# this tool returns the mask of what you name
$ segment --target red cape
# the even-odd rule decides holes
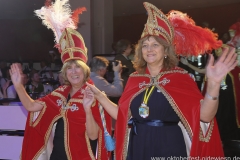
[[[38,102],[43,104],[44,106],[36,120],[33,122],[34,113],[30,112],[27,120],[23,143],[21,159],[24,160],[30,160],[37,159],[44,151],[46,147],[53,125],[58,119],[63,117],[64,123],[64,137],[66,152],[67,156],[69,160],[95,160],[95,156],[92,152],[90,144],[89,139],[86,134],[86,126],[85,128],[86,117],[84,109],[82,104],[83,92],[86,85],[83,86],[76,94],[72,96],[68,103],[68,106],[77,106],[79,110],[72,111],[69,109],[65,111],[61,109],[61,100],[64,104],[66,102],[71,86],[64,85],[58,88],[50,94],[44,97],[37,100]],[[92,113],[96,122],[100,128],[98,139],[98,160],[106,160],[109,156],[109,152],[107,152],[105,145],[103,128],[98,106],[98,101],[92,107]],[[111,133],[111,125],[108,120],[110,119],[108,114],[105,113],[108,132]]]
[[[156,87],[161,90],[165,97],[167,98],[175,112],[176,112],[188,133],[190,139],[192,143],[190,153],[190,157],[204,157],[211,156],[215,157],[219,156],[223,157],[224,156],[217,126],[215,119],[210,123],[208,130],[205,136],[204,136],[200,127],[200,102],[203,98],[196,84],[184,70],[177,67],[175,69],[168,71],[164,71],[160,72],[156,78],[159,84],[155,83]],[[116,151],[115,155],[117,160],[122,160],[126,158],[127,150],[127,128],[128,128],[127,124],[128,120],[131,115],[130,110],[130,105],[135,96],[146,89],[146,84],[150,83],[152,78],[147,70],[145,74],[140,74],[136,73],[132,74],[128,80],[126,87],[119,102],[119,108],[117,120],[115,133],[116,139]]]

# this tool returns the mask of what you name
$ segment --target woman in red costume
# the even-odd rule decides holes
[[[87,83],[88,87],[85,91],[94,93],[95,97],[102,105],[111,116],[117,120],[115,133],[116,145],[115,156],[116,160],[148,160],[163,157],[167,159],[185,159],[190,156],[193,159],[197,159],[215,157],[224,157],[220,139],[216,122],[214,118],[217,110],[218,102],[218,95],[221,81],[226,74],[237,65],[235,50],[225,50],[216,63],[211,55],[206,71],[208,79],[207,94],[203,97],[199,91],[196,84],[186,71],[180,68],[176,67],[178,61],[174,49],[174,29],[166,16],[153,5],[145,2],[144,5],[148,12],[148,20],[137,46],[134,64],[137,72],[131,74],[118,105],[113,103],[93,85]],[[130,125],[130,134],[128,129]]]
[[[23,105],[29,112],[23,144],[21,159],[25,160],[40,159],[48,159],[50,154],[50,160],[80,160],[78,159],[90,160],[101,159],[106,160],[108,156],[103,137],[103,128],[98,106],[98,102],[93,103],[89,103],[88,97],[92,95],[84,95],[85,87],[86,87],[85,82],[92,82],[89,80],[90,70],[86,64],[87,58],[84,42],[82,42],[83,49],[78,48],[82,53],[76,51],[77,47],[75,45],[75,53],[64,52],[62,56],[63,66],[61,71],[65,81],[65,85],[61,86],[45,97],[35,100],[31,99],[26,92],[21,82],[23,73],[22,73],[20,64],[12,64],[10,71],[12,81],[21,101]],[[51,138],[51,132],[55,122],[57,122],[53,142],[53,148],[49,150],[48,142]],[[93,153],[90,143],[91,140],[95,140],[98,139],[98,148],[97,152]],[[70,29],[66,29],[64,34],[68,34],[68,36],[74,33],[74,35],[82,38],[80,34]]]
[[[85,46],[83,40],[82,42],[81,49],[76,46],[71,46],[62,53],[63,66],[61,71],[65,81],[65,85],[61,86],[45,97],[35,100],[31,99],[26,92],[21,82],[23,75],[20,64],[12,64],[10,71],[12,81],[22,103],[25,108],[29,111],[24,138],[21,159],[24,160],[37,160],[41,159],[60,160],[94,160],[98,159],[104,160],[108,159],[108,153],[105,146],[104,139],[104,131],[97,101],[93,103],[89,103],[89,97],[94,96],[89,94],[85,95],[86,82],[91,83],[89,79],[90,74],[90,70],[86,63],[87,59]],[[75,41],[82,39],[81,35],[73,29],[66,29],[62,35],[68,35],[68,38],[73,36]],[[94,153],[90,145],[91,140],[95,140],[98,139],[98,148]],[[52,145],[50,147],[51,134],[52,128],[55,128],[55,124],[56,122],[56,127]],[[70,48],[74,48],[75,52],[68,52]],[[107,128],[110,129],[110,124]]]
[[[74,28],[72,19],[61,18],[62,16],[66,16],[66,12],[57,16],[55,15],[69,10],[68,1],[55,0],[55,5],[47,5],[40,10],[36,11],[41,18],[45,19],[44,23],[49,25],[54,21],[47,21],[53,15],[58,24],[62,20],[61,24],[67,24],[66,26],[54,24],[55,34],[63,64],[61,71],[65,82],[65,84],[61,86],[46,96],[35,100],[28,96],[21,82],[23,76],[22,69],[20,64],[12,64],[10,71],[11,78],[15,88],[23,105],[29,112],[27,120],[22,149],[21,158],[23,160],[97,160],[107,160],[109,156],[109,152],[106,150],[104,135],[110,131],[111,131],[110,124],[106,116],[106,125],[103,125],[103,110],[99,110],[98,101],[92,102],[93,94],[85,95],[86,82],[91,83],[90,78],[90,70],[86,63],[88,58],[87,51],[83,38]],[[92,140],[97,142],[97,147],[92,147],[91,144]],[[62,8],[62,12],[58,10]]]

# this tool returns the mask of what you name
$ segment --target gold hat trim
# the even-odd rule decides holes
[[[174,43],[173,42],[174,36],[174,29],[171,24],[166,15],[158,9],[158,8],[151,4],[147,2],[144,2],[144,6],[146,9],[148,13],[148,19],[146,25],[145,23],[145,27],[141,36],[141,38],[143,38],[149,35],[160,36],[161,36],[170,44]],[[158,19],[164,22],[169,30],[169,34],[168,31],[166,29],[161,26],[158,25]]]

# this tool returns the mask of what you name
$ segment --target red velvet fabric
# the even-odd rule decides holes
[[[176,113],[185,121],[185,127],[187,126],[189,129],[190,138],[192,139],[192,145],[190,153],[190,157],[204,157],[211,156],[218,157],[216,156],[224,157],[223,152],[219,134],[218,131],[217,125],[215,122],[213,129],[209,142],[203,142],[199,140],[200,122],[200,101],[203,97],[199,91],[196,84],[185,71],[177,67],[170,71],[161,71],[160,74],[162,74],[159,79],[159,82],[164,80],[169,80],[169,82],[165,84],[160,82],[159,86],[162,87],[168,97],[167,97]],[[128,113],[131,101],[135,94],[140,91],[140,89],[147,87],[145,86],[141,87],[142,83],[148,84],[151,80],[151,78],[148,71],[146,71],[146,74],[142,75],[135,73],[131,75],[128,81],[123,94],[119,102],[119,108],[115,131],[116,141],[116,160],[120,160],[124,159],[123,154],[124,148],[126,144],[124,144],[124,140],[126,135],[126,131],[128,118]]]
[[[85,125],[86,119],[85,112],[83,106],[81,102],[83,95],[82,91],[84,91],[85,85],[73,96],[71,98],[69,102],[71,106],[75,104],[79,109],[76,111],[72,111],[69,109],[64,113],[61,109],[61,105],[58,105],[57,101],[61,99],[66,102],[67,97],[72,86],[65,85],[60,87],[51,94],[37,100],[41,102],[45,102],[46,106],[42,110],[40,114],[36,120],[32,125],[31,120],[31,112],[28,116],[25,133],[23,144],[22,151],[21,159],[25,160],[29,160],[36,159],[39,155],[42,148],[46,147],[46,144],[53,125],[56,120],[64,115],[65,139],[65,143],[66,151],[68,159],[75,160],[93,160],[90,156],[89,152],[93,152],[88,148],[85,136],[86,129]],[[98,106],[98,102],[96,102],[92,109],[91,107],[94,118],[103,134],[99,134],[98,141],[98,159],[105,160],[109,157],[110,153],[106,149],[104,139],[104,135],[103,128]],[[111,124],[109,123],[109,115],[105,114],[107,121],[107,127],[110,134],[111,132]],[[38,123],[35,127],[34,123]],[[76,101],[70,101],[74,99]]]
[[[77,59],[81,60],[86,63],[88,59],[87,54],[87,49],[85,46],[84,40],[81,35],[80,33],[75,30],[70,28],[66,28],[62,34],[61,38],[60,39],[59,46],[59,51],[63,54],[61,57],[63,63],[71,59]]]
[[[76,60],[80,60],[86,63],[87,62],[87,58],[86,57],[82,52],[78,51],[73,51],[69,49],[68,52],[64,53],[64,55],[62,57],[62,62],[64,63],[69,60],[76,59]]]
[[[217,34],[212,32],[210,29],[201,27],[196,25],[193,19],[191,18],[185,13],[180,12],[180,11],[173,10],[168,13],[168,18],[174,28],[174,39],[175,51],[177,55],[187,56],[191,55],[192,56],[197,56],[201,54],[207,53],[211,53],[212,50],[218,48],[222,46],[222,41],[218,40],[218,36]]]

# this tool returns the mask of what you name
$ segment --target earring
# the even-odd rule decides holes
[[[166,60],[167,56],[167,55],[165,55],[164,57]]]

